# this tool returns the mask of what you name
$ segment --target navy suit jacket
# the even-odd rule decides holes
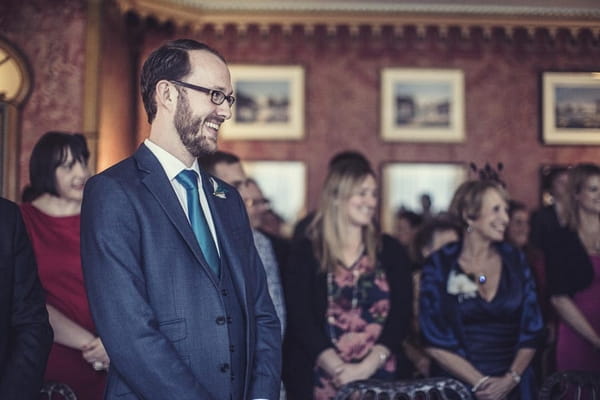
[[[146,146],[142,145],[134,155],[89,180],[85,188],[81,217],[81,240],[84,275],[93,319],[111,360],[105,399],[227,399],[231,376],[221,370],[221,365],[230,361],[227,326],[215,323],[224,313],[224,306],[215,279],[202,255],[200,248],[184,212],[160,163]],[[202,173],[203,186],[209,203],[217,234],[221,257],[226,257],[245,318],[246,362],[243,399],[261,398],[278,399],[281,362],[281,341],[279,323],[267,290],[265,272],[256,251],[243,202],[234,188]],[[224,190],[225,198],[212,194],[215,181]]]
[[[47,360],[53,340],[53,333],[49,323],[45,303],[45,295],[39,280],[33,250],[17,205],[0,197],[0,400],[23,400],[38,399]]]

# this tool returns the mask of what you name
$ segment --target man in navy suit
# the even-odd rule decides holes
[[[267,290],[264,270],[255,248],[244,204],[235,188],[207,174],[198,168],[197,157],[216,151],[218,129],[223,122],[231,117],[232,89],[229,71],[224,60],[214,49],[192,40],[175,40],[155,50],[144,63],[141,80],[142,96],[151,127],[149,136],[134,155],[89,180],[86,185],[82,209],[82,260],[92,315],[111,360],[105,399],[213,399],[217,400],[278,399],[281,362],[281,341],[280,326]],[[199,198],[207,234],[199,234],[191,203]],[[198,186],[191,200],[189,185],[179,182],[186,169]]]
[[[0,400],[38,400],[48,357],[53,340],[53,333],[48,320],[44,291],[39,280],[33,250],[17,205],[0,197]]]

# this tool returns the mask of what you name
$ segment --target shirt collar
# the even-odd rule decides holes
[[[193,170],[200,176],[199,164],[196,158],[191,167],[187,168],[184,163],[170,153],[148,139],[145,139],[144,143],[149,149],[157,158],[159,162],[163,168],[170,182],[184,169],[189,169]]]

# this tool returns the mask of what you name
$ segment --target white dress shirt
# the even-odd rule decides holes
[[[175,178],[183,169],[191,169],[197,173],[199,181],[198,183],[200,204],[205,216],[219,255],[220,253],[215,226],[205,193],[202,189],[202,181],[200,177],[199,165],[196,159],[191,168],[187,168],[184,163],[162,148],[148,139],[145,139],[144,143],[148,148],[157,158],[164,170],[173,188],[181,206],[189,221],[186,190]]]

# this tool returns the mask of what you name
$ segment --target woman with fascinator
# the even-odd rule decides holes
[[[537,398],[534,377],[530,363],[543,334],[543,323],[537,300],[533,277],[523,254],[518,249],[502,241],[508,222],[507,208],[508,195],[499,181],[485,179],[464,182],[457,190],[451,203],[450,212],[462,221],[464,229],[463,240],[445,246],[430,256],[422,271],[420,298],[420,326],[426,350],[436,363],[440,373],[455,377],[470,386],[475,397],[480,400],[520,399],[524,400]]]

